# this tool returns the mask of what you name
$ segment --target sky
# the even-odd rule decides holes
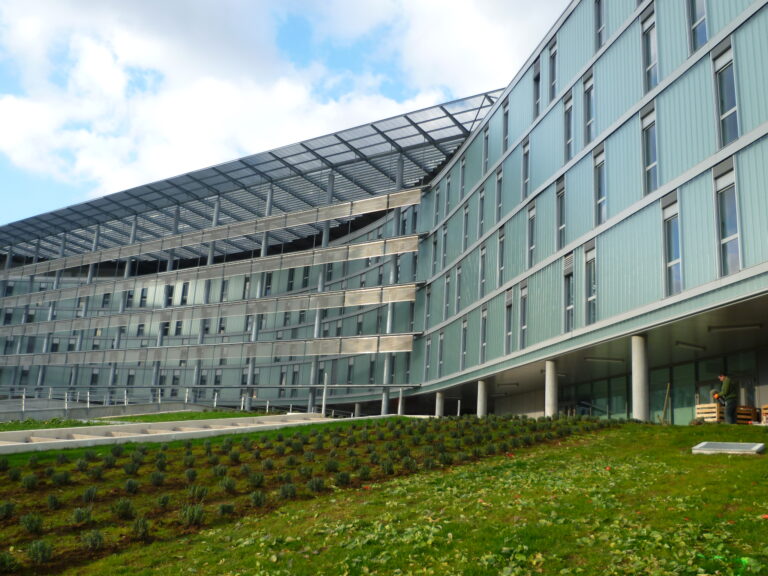
[[[506,86],[566,7],[569,0],[229,0],[0,0],[0,225],[229,160],[440,103]]]

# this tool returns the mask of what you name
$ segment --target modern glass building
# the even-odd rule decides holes
[[[768,66],[768,10],[765,0],[573,0],[507,88],[387,119],[147,185],[0,227],[0,394],[49,395],[88,390],[93,402],[177,399],[235,405],[274,404],[381,412],[556,414],[563,411],[688,423],[724,369],[740,380],[743,405],[768,404]]]

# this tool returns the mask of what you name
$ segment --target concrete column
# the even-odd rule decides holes
[[[211,227],[215,227],[218,225],[221,202],[221,197],[217,196],[214,203],[212,218]],[[215,255],[215,242],[210,242],[208,247],[207,264],[208,265],[214,264],[213,263]]]
[[[360,417],[362,413],[362,404],[358,402],[354,404],[354,416],[356,417]]]
[[[632,354],[631,365],[632,399],[632,418],[642,421],[648,421],[650,416],[649,395],[649,373],[647,353],[647,341],[645,335],[635,335],[631,337],[631,350]]]
[[[137,229],[138,221],[138,215],[134,215],[131,226],[131,229],[129,237],[129,245],[136,242]],[[126,262],[124,273],[124,280],[130,277],[131,273],[133,258],[129,257]]]
[[[487,416],[487,386],[485,380],[478,380],[477,395],[477,417],[482,418]]]
[[[381,415],[384,416],[389,414],[389,389],[385,387],[382,391],[381,410]]]
[[[435,417],[444,417],[444,392],[437,392],[435,402]]]
[[[399,389],[397,415],[403,415],[404,413],[404,402],[403,389],[401,388]]]
[[[310,386],[308,394],[308,412],[314,404],[315,391],[320,359],[318,356],[314,356],[311,361],[310,370]],[[328,175],[328,179],[326,193],[326,204],[331,204],[333,200],[335,181],[335,174],[332,170]],[[323,222],[322,228],[321,247],[325,248],[329,245],[330,231],[330,221]],[[313,338],[316,339],[320,337],[321,333],[321,323],[322,309],[317,309],[315,315],[315,320],[313,330]],[[317,292],[320,293],[325,291],[325,285],[326,265],[322,265],[319,277]]]
[[[557,415],[558,411],[558,386],[556,370],[556,363],[552,360],[545,361],[545,408],[544,412],[546,417],[553,417]]]
[[[179,227],[180,213],[180,205],[177,204],[175,208],[173,221],[172,228],[172,234],[174,235],[178,234]],[[167,271],[172,271],[175,255],[175,250],[171,248],[168,252],[167,265]]]
[[[392,384],[394,366],[394,359],[392,354],[387,354],[384,359],[383,374],[383,384]],[[389,259],[389,270],[388,285],[394,285],[398,282],[397,275],[397,255],[392,255]],[[386,308],[386,319],[385,334],[391,334],[393,329],[394,313],[394,303],[389,302]],[[401,208],[398,207],[393,210],[391,236],[395,237],[399,236],[399,227],[401,215]],[[396,187],[398,191],[402,189],[404,162],[402,155],[399,154],[396,175]]]

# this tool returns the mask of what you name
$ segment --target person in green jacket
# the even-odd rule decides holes
[[[725,422],[729,424],[736,424],[736,411],[738,392],[738,387],[726,373],[722,372],[718,377],[721,383],[721,388],[718,396],[725,402],[724,408],[725,414]]]

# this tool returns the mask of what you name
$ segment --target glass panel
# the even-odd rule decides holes
[[[722,259],[722,274],[725,276],[739,271],[738,239],[735,238],[722,245],[721,257]]]
[[[592,415],[599,418],[604,419],[608,417],[609,413],[609,389],[607,380],[602,380],[593,383],[592,388]]]
[[[695,51],[706,43],[707,41],[706,20],[702,20],[700,23],[693,28],[693,47]]]
[[[735,188],[732,186],[719,193],[720,227],[720,234],[721,240],[738,233],[737,220]]]
[[[666,243],[666,259],[668,263],[680,258],[679,233],[679,223],[678,216],[675,216],[665,221]]]
[[[733,112],[721,119],[721,131],[722,145],[725,146],[735,140],[739,137],[738,122],[738,116],[735,109]]]
[[[612,378],[610,381],[610,413],[613,418],[624,418],[628,417],[627,392],[627,379],[623,375],[622,377]]]
[[[682,283],[681,266],[679,262],[678,262],[668,267],[667,272],[667,287],[668,295],[675,295],[682,291]]]
[[[672,423],[679,425],[687,425],[692,421],[695,415],[695,368],[693,363],[673,367],[672,372],[673,385],[672,394]]]

